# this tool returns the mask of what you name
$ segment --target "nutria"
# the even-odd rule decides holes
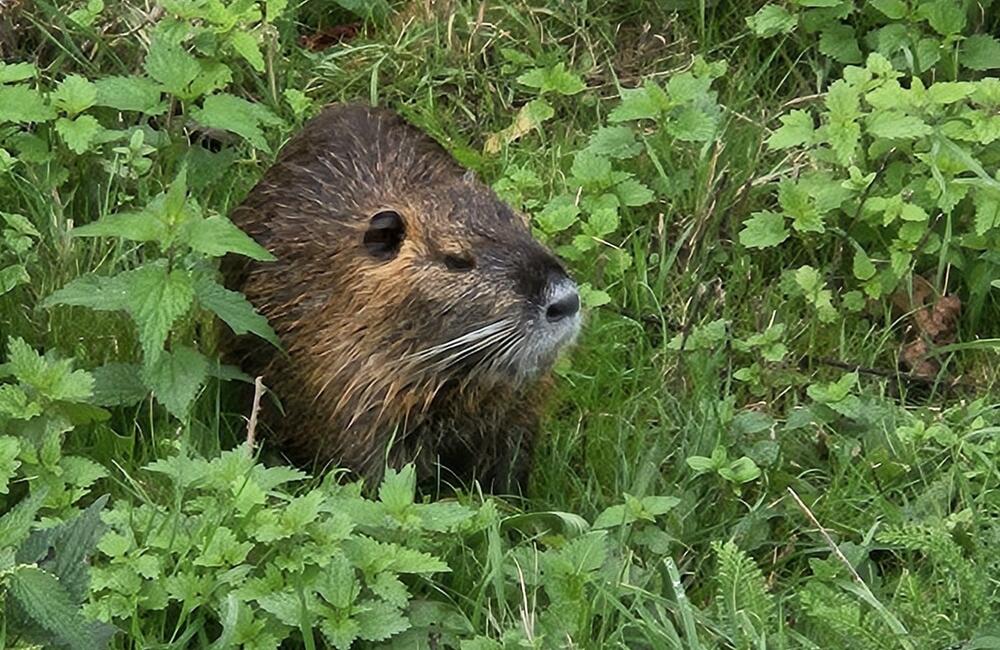
[[[258,341],[243,349],[240,361],[247,371],[261,376],[283,405],[267,419],[283,451],[298,462],[318,461],[348,468],[375,482],[385,469],[413,462],[422,481],[440,479],[450,485],[478,480],[485,488],[500,491],[523,488],[540,423],[540,405],[549,372],[558,352],[576,336],[580,323],[578,290],[556,257],[532,237],[524,219],[451,158],[440,145],[390,111],[358,105],[335,105],[327,107],[281,150],[277,160],[232,215],[233,221],[278,258],[274,263],[252,263],[231,276],[231,285],[241,290],[273,326],[287,354]]]

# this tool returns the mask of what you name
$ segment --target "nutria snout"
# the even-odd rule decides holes
[[[254,341],[243,341],[237,348],[245,369],[263,378],[282,402],[284,413],[272,412],[265,418],[284,450],[300,462],[318,461],[350,468],[368,479],[377,480],[385,467],[414,462],[422,480],[438,477],[449,483],[478,480],[489,489],[502,490],[523,485],[539,427],[539,415],[550,369],[560,351],[575,338],[580,326],[580,298],[575,284],[557,258],[532,237],[527,222],[428,137],[390,111],[358,105],[330,105],[281,150],[278,159],[232,215],[234,221],[278,258],[273,263],[250,263],[229,278],[270,321],[288,354]]]

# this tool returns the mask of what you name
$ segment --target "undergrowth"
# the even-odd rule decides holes
[[[1000,648],[1000,600],[997,352],[1000,338],[1000,8],[992,0],[794,0],[779,3],[669,2],[399,2],[227,0],[38,0],[0,13],[0,476],[0,637],[4,647],[139,648],[809,648]],[[226,218],[296,128],[328,102],[346,100],[388,105],[426,131],[530,218],[536,234],[565,258],[590,311],[582,340],[561,364],[527,502],[465,493],[436,501],[416,491],[412,467],[391,469],[380,486],[363,486],[337,470],[314,477],[246,446],[244,373],[219,361],[219,341],[233,332],[278,341],[244,298],[220,285],[217,262],[225,254],[271,257]]]

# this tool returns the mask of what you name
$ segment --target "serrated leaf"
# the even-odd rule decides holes
[[[94,386],[91,398],[91,403],[102,406],[122,406],[135,404],[145,399],[149,392],[143,383],[139,366],[133,364],[112,362],[91,370],[90,373],[94,379]]]
[[[905,114],[899,111],[877,111],[871,114],[867,121],[867,131],[877,137],[892,139],[911,139],[921,137],[931,133],[933,129],[918,117]]]
[[[24,540],[28,538],[36,515],[43,505],[49,490],[45,487],[32,491],[30,495],[20,501],[0,517],[0,548],[15,548],[20,546]]]
[[[900,20],[907,14],[907,4],[902,0],[869,0],[869,4],[879,11],[887,17],[893,20]]]
[[[67,76],[52,94],[51,99],[55,107],[72,116],[82,112],[95,104],[97,96],[97,90],[94,83],[79,75],[74,75]]]
[[[567,229],[577,221],[580,210],[579,206],[575,204],[573,195],[559,195],[551,200],[542,210],[535,215],[535,221],[544,232],[551,234]]]
[[[679,140],[687,142],[705,142],[711,140],[716,134],[716,120],[700,108],[693,106],[686,106],[673,114],[666,126],[668,132]]]
[[[153,241],[163,243],[167,241],[169,234],[169,227],[154,213],[145,210],[138,212],[126,212],[106,216],[98,221],[75,228],[69,233],[75,237],[93,237],[97,236],[118,237],[129,240],[142,242]]]
[[[969,82],[937,82],[926,89],[926,98],[932,103],[942,105],[946,105],[958,102],[970,96],[976,90],[976,84]]]
[[[638,142],[632,129],[625,126],[601,126],[591,135],[586,149],[599,156],[606,156],[612,158],[630,158],[642,152],[643,148],[642,143]]]
[[[220,257],[229,253],[234,253],[260,261],[273,261],[277,258],[241,230],[226,217],[219,215],[214,215],[207,218],[190,220],[180,236],[180,241],[197,251],[211,257]]]
[[[770,149],[783,149],[795,146],[812,144],[815,129],[812,116],[805,110],[794,110],[787,114],[779,117],[782,126],[775,130],[766,141]]]
[[[769,211],[760,211],[752,214],[750,218],[745,221],[743,229],[739,234],[740,243],[749,248],[766,248],[775,246],[787,239],[789,233],[785,225],[785,217],[781,214]]]
[[[354,568],[342,554],[335,554],[324,569],[324,574],[317,586],[317,591],[326,602],[338,609],[347,609],[354,603],[360,593],[361,588],[356,576]]]
[[[16,85],[12,86],[0,86],[0,123],[7,121],[18,123],[34,123],[48,121],[55,117],[55,112],[46,102],[39,92],[26,85]]]
[[[0,84],[22,81],[34,77],[37,72],[37,68],[34,64],[26,62],[14,63],[10,63],[0,62]]]
[[[13,419],[29,420],[41,414],[41,405],[33,400],[30,400],[26,393],[19,386],[9,385],[0,385],[0,415]]]
[[[827,139],[839,162],[843,165],[849,165],[853,159],[860,140],[861,128],[856,122],[849,121],[845,122],[835,122],[827,125],[826,130]]]
[[[10,436],[0,436],[0,494],[5,495],[9,493],[8,487],[10,479],[14,477],[21,464],[17,457],[20,450],[20,444],[17,438]]]
[[[255,37],[252,33],[240,30],[234,30],[229,37],[229,43],[238,54],[248,62],[255,71],[264,73],[265,67],[264,59],[259,46]]]
[[[608,114],[608,122],[613,123],[642,119],[657,119],[666,110],[673,106],[663,89],[651,80],[647,80],[641,88],[620,90],[621,102]]]
[[[215,314],[222,320],[238,335],[252,333],[271,343],[276,347],[281,347],[276,334],[265,317],[258,313],[251,304],[242,294],[226,289],[204,273],[195,277],[194,289],[196,298],[202,306]]]
[[[186,313],[192,304],[194,296],[194,291],[191,273],[185,270],[175,269],[169,272],[165,264],[151,263],[126,274],[128,302],[128,310],[135,321],[139,331],[139,340],[142,345],[146,362],[153,363],[161,353],[168,334],[175,321]]]
[[[30,282],[30,277],[25,267],[19,264],[15,264],[0,269],[0,296],[9,292],[18,286]]]
[[[779,34],[792,32],[797,24],[797,18],[791,14],[784,7],[773,4],[767,4],[762,7],[752,16],[745,18],[747,24],[756,37],[767,38]]]
[[[180,345],[176,350],[161,352],[157,360],[150,366],[143,369],[143,376],[146,383],[153,392],[155,398],[173,415],[179,419],[184,419],[196,395],[207,377],[208,360],[196,350]]]
[[[82,306],[97,310],[110,311],[122,310],[126,309],[129,303],[129,289],[127,278],[133,271],[127,271],[116,276],[108,277],[92,275],[81,276],[47,297],[42,303],[42,307],[50,307],[54,305],[65,305]]]
[[[144,62],[145,69],[152,78],[161,84],[171,94],[187,100],[193,96],[190,87],[192,83],[202,72],[202,68],[196,59],[180,47],[161,38],[152,40],[149,51]]]
[[[864,60],[853,28],[848,25],[836,23],[825,28],[821,33],[819,43],[819,51],[823,54],[832,58],[840,63],[847,64],[860,64]]]
[[[961,33],[966,23],[966,16],[964,7],[953,0],[936,0],[921,4],[918,10],[919,15],[925,19],[938,34],[945,36]]]
[[[965,67],[972,70],[981,71],[1000,68],[1000,42],[993,36],[986,34],[977,34],[968,37],[962,42],[959,57],[960,63]]]
[[[367,600],[359,607],[354,616],[360,626],[359,637],[365,641],[382,642],[410,628],[410,623],[401,610],[383,601]]]
[[[202,125],[232,132],[244,138],[259,149],[269,152],[270,150],[261,128],[262,124],[274,124],[278,121],[269,110],[262,106],[232,95],[222,93],[206,97],[201,108],[192,109],[192,117]]]
[[[387,468],[385,475],[379,487],[379,500],[385,505],[389,512],[399,513],[409,506],[413,505],[416,485],[416,479],[415,468],[411,463],[397,471],[391,468]]]
[[[160,86],[155,82],[145,77],[129,76],[116,76],[100,79],[95,82],[97,92],[96,105],[105,106],[124,111],[133,111],[152,116],[160,115],[166,111],[166,103],[161,101],[162,91]]]
[[[35,625],[49,634],[61,644],[76,650],[92,650],[105,647],[116,631],[114,627],[85,618],[78,605],[74,604],[66,590],[55,576],[34,566],[22,565],[17,567],[8,575],[7,582],[9,593]]]
[[[82,115],[72,119],[61,117],[57,120],[55,126],[57,131],[70,150],[79,155],[88,151],[103,129],[97,119],[89,115]]]
[[[538,89],[540,93],[554,92],[564,95],[575,95],[587,87],[578,75],[567,70],[565,62],[560,62],[549,68],[535,68],[520,75],[516,80],[523,85]]]

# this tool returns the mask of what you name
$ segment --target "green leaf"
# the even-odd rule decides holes
[[[595,289],[588,283],[584,283],[579,286],[579,291],[582,303],[588,308],[596,308],[610,303],[611,299],[610,295],[604,291]]]
[[[215,314],[232,329],[235,334],[240,335],[252,333],[280,348],[278,338],[265,317],[258,313],[251,304],[242,294],[226,289],[205,273],[195,277],[194,288],[196,298],[202,306]]]
[[[751,216],[744,224],[744,228],[739,234],[740,243],[749,248],[766,248],[776,246],[788,238],[789,233],[785,225],[785,217],[781,214],[769,211],[753,212]]]
[[[128,271],[112,277],[89,275],[82,276],[72,281],[46,298],[42,303],[43,308],[61,304],[65,305],[82,306],[97,310],[110,311],[122,310],[126,309],[129,303],[129,297],[128,274],[135,272]]]
[[[633,207],[637,207],[646,205],[653,201],[654,197],[652,190],[642,183],[634,179],[626,179],[614,187],[614,191],[622,205]]]
[[[153,392],[155,398],[173,415],[179,419],[184,419],[194,399],[207,376],[208,360],[196,350],[183,346],[179,346],[175,351],[163,351],[152,365],[144,369],[143,373],[146,383]]]
[[[829,124],[826,128],[827,139],[839,162],[843,165],[851,164],[860,141],[861,128],[856,122],[850,121],[848,122],[836,122]]]
[[[731,462],[728,466],[719,468],[718,472],[721,477],[728,481],[739,484],[750,482],[758,478],[761,474],[761,470],[751,458],[743,456]]]
[[[145,210],[140,212],[126,212],[106,216],[96,222],[75,228],[69,233],[75,237],[117,237],[133,241],[144,242],[151,241],[165,243],[169,236],[169,227],[154,213]]]
[[[100,106],[105,106],[124,111],[133,111],[152,116],[160,115],[166,111],[166,103],[161,100],[162,91],[160,86],[155,82],[145,77],[127,76],[113,76],[95,81],[97,95],[95,103]]]
[[[360,626],[359,637],[365,641],[382,642],[410,628],[410,622],[399,609],[383,601],[368,600],[355,612],[355,617]]]
[[[143,266],[126,274],[128,301],[128,310],[134,319],[139,330],[139,338],[143,348],[146,363],[154,363],[162,350],[168,334],[175,321],[186,313],[193,302],[194,292],[192,277],[189,271],[177,269],[168,272],[166,265],[157,262]]]
[[[13,419],[28,420],[42,414],[41,405],[34,401],[29,399],[26,393],[20,387],[12,385],[0,385],[0,416]]]
[[[270,151],[260,125],[273,125],[281,122],[268,109],[261,105],[252,103],[233,95],[222,93],[206,97],[201,108],[193,108],[192,113],[193,118],[202,125],[232,132],[244,138],[254,146],[265,151]]]
[[[574,180],[585,187],[602,188],[607,187],[612,184],[613,180],[611,163],[607,158],[596,155],[586,150],[581,150],[575,154],[571,170]]]
[[[756,37],[763,38],[771,37],[779,34],[792,32],[797,24],[797,18],[791,14],[782,6],[771,4],[766,4],[753,15],[745,19],[747,24]]]
[[[717,467],[717,462],[712,458],[697,455],[686,458],[687,465],[693,470],[698,473],[713,472]]]
[[[925,19],[938,34],[945,36],[960,34],[966,25],[966,14],[963,5],[953,0],[936,0],[921,4],[918,10],[918,14]]]
[[[36,490],[32,490],[29,496],[21,500],[9,510],[0,517],[0,549],[18,547],[29,537],[33,523],[38,512],[42,507],[49,491],[46,487]]]
[[[45,101],[39,92],[25,85],[16,85],[12,86],[0,86],[0,123],[7,121],[19,123],[34,123],[48,121],[55,117],[55,112]]]
[[[830,113],[830,120],[840,122],[854,120],[860,115],[859,91],[840,78],[832,84],[828,90],[825,100],[826,106]]]
[[[20,451],[20,444],[17,438],[10,436],[0,436],[0,495],[5,495],[9,493],[9,480],[15,476],[18,468],[22,464],[17,458]]]
[[[248,62],[255,71],[264,73],[265,67],[264,59],[256,38],[252,33],[240,30],[234,30],[229,37],[229,43],[238,54]]]
[[[539,212],[535,216],[535,220],[539,227],[547,234],[553,234],[567,229],[577,221],[581,209],[576,204],[572,195],[559,195],[554,198]]]
[[[959,57],[960,63],[965,67],[972,70],[981,71],[1000,68],[1000,42],[993,36],[986,34],[977,34],[968,37],[962,42]]]
[[[887,110],[873,112],[867,121],[867,131],[877,137],[892,139],[911,139],[921,137],[931,133],[933,129],[917,116],[907,115],[898,111]]]
[[[641,88],[629,89],[625,88],[620,91],[622,101],[608,114],[608,122],[613,123],[643,119],[658,119],[664,111],[671,107],[672,103],[660,86],[648,79]]]
[[[25,267],[19,264],[15,264],[0,269],[0,296],[4,295],[20,285],[30,283],[30,277]]]
[[[631,158],[642,152],[643,148],[642,143],[638,142],[632,129],[625,126],[602,126],[591,135],[586,149],[599,156],[606,156],[612,158]]]
[[[91,399],[92,403],[101,406],[117,406],[132,405],[145,399],[149,391],[143,383],[141,374],[140,367],[134,364],[112,362],[96,368],[90,371],[94,381],[93,393]]]
[[[902,0],[869,0],[868,3],[887,17],[893,20],[900,20],[907,14],[907,4]]]
[[[150,76],[162,85],[168,93],[183,99],[189,99],[194,96],[190,87],[192,83],[202,72],[202,68],[196,59],[180,47],[161,38],[156,38],[152,42],[144,63],[145,69]]]
[[[667,132],[682,141],[691,142],[705,142],[714,138],[716,131],[716,120],[700,108],[693,106],[687,106],[674,113],[671,120],[666,124]]]
[[[0,62],[0,84],[22,81],[34,77],[37,73],[37,67],[32,63],[25,62],[17,63],[8,63]]]
[[[91,650],[105,647],[117,629],[106,624],[88,620],[82,613],[79,606],[75,605],[64,587],[54,575],[31,565],[20,565],[7,575],[7,583],[10,595],[40,631],[44,630],[60,645],[65,645],[74,650]]]
[[[828,26],[821,32],[819,44],[819,51],[823,54],[832,58],[840,63],[847,64],[859,64],[863,62],[863,56],[858,44],[853,27],[839,23]]]
[[[51,99],[55,107],[65,112],[70,116],[80,113],[94,105],[97,97],[97,89],[95,84],[81,76],[76,74],[67,76],[52,94]]]
[[[216,215],[203,219],[195,219],[188,222],[179,239],[193,249],[210,257],[220,257],[229,253],[235,253],[260,261],[275,261],[275,257],[225,217],[220,215]]]
[[[862,281],[866,281],[872,278],[876,273],[876,269],[867,255],[862,248],[858,248],[855,253],[852,270],[855,277]]]
[[[523,85],[538,89],[541,94],[549,92],[556,92],[563,95],[575,95],[587,87],[578,75],[567,70],[564,62],[560,62],[550,68],[535,68],[520,75],[516,80]]]
[[[70,150],[79,155],[88,151],[97,137],[103,130],[97,119],[89,115],[82,115],[72,119],[61,117],[56,121],[56,129]]]
[[[782,126],[775,130],[766,141],[770,149],[783,149],[803,145],[811,145],[813,141],[813,135],[815,130],[812,116],[805,110],[794,110],[787,114],[779,117]]]
[[[937,82],[926,89],[926,97],[931,103],[941,105],[946,105],[958,102],[963,100],[972,94],[976,89],[976,84],[969,82]]]
[[[398,472],[391,468],[387,468],[385,475],[379,488],[379,499],[391,513],[399,513],[414,503],[416,480],[415,468],[411,463]]]

